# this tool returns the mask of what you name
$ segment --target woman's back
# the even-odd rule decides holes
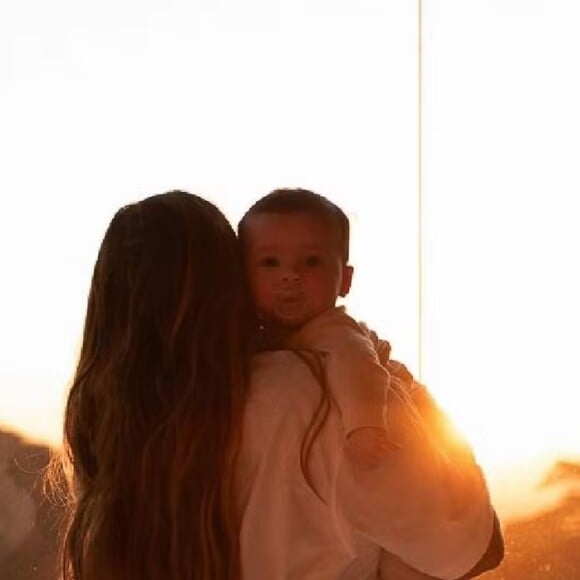
[[[340,536],[339,529],[333,517],[332,495],[339,461],[339,427],[336,414],[331,411],[324,429],[317,440],[310,458],[313,489],[309,486],[301,467],[301,443],[320,400],[321,392],[308,367],[292,353],[281,351],[259,355],[255,359],[252,371],[253,380],[246,411],[239,470],[240,508],[242,515],[241,542],[242,571],[244,578],[292,579],[337,578],[351,556],[349,548]]]
[[[379,468],[360,472],[342,455],[344,434],[338,409],[331,403],[326,421],[314,440],[306,465],[302,445],[313,416],[319,406],[322,390],[308,366],[291,351],[258,354],[254,360],[250,393],[246,409],[238,472],[239,507],[241,518],[241,567],[244,580],[264,579],[273,580],[322,580],[375,578],[381,549],[392,551],[418,569],[440,578],[457,578],[470,569],[484,553],[492,535],[493,515],[484,480],[476,465],[463,475],[466,485],[462,492],[463,507],[459,515],[448,507],[455,498],[448,484],[454,476],[448,465],[425,452],[426,446],[419,441],[417,447],[391,452]]]

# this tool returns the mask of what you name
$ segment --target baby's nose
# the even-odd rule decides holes
[[[281,279],[286,282],[294,282],[300,280],[300,273],[298,268],[292,267],[287,267],[282,270],[281,275]]]

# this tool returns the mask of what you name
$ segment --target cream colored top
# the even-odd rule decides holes
[[[311,320],[291,336],[288,346],[314,350],[322,355],[329,387],[337,403],[347,435],[362,427],[372,427],[385,429],[386,398],[390,379],[379,355],[379,339],[365,326],[360,324],[346,314],[344,307],[335,307]]]
[[[396,555],[415,569],[442,579],[457,578],[473,567],[486,550],[492,533],[493,513],[483,475],[475,464],[460,469],[436,453],[419,435],[399,449],[390,452],[372,469],[359,469],[344,455],[345,427],[337,405],[332,403],[328,417],[312,448],[309,464],[312,484],[322,499],[309,486],[301,469],[300,454],[302,440],[320,399],[321,390],[307,366],[291,351],[277,351],[255,356],[250,396],[247,404],[238,477],[239,509],[242,520],[241,539],[241,559],[243,580],[360,580],[376,578],[381,548]]]

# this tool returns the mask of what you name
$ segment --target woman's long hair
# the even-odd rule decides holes
[[[154,580],[226,579],[238,577],[238,524],[235,517],[232,485],[245,401],[246,369],[245,335],[246,295],[235,233],[214,205],[196,196],[178,191],[154,196],[119,210],[108,227],[94,268],[80,356],[68,398],[65,415],[63,460],[65,472],[70,472],[70,516],[63,541],[62,578],[66,580]]]

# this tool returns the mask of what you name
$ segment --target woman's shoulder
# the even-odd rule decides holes
[[[270,350],[257,353],[252,356],[252,370],[260,369],[261,372],[262,370],[275,368],[279,370],[280,367],[299,368],[304,365],[299,356],[293,351],[289,349],[284,350]]]
[[[251,372],[251,392],[254,393],[271,391],[287,397],[289,393],[295,393],[290,397],[293,399],[298,398],[302,395],[306,396],[313,391],[320,392],[320,386],[317,382],[314,375],[305,360],[292,350],[265,351],[252,357]]]
[[[277,416],[279,420],[283,417],[290,422],[294,422],[297,428],[301,427],[304,421],[310,421],[314,412],[320,403],[322,392],[322,386],[316,377],[312,361],[291,350],[261,352],[252,358],[250,381],[247,405],[249,414],[261,416],[266,415],[271,418]]]
[[[322,389],[307,364],[293,351],[268,351],[255,356],[252,360],[251,377],[245,411],[243,447],[243,455],[247,464],[252,464],[271,461],[266,457],[293,457],[300,453],[300,444],[320,404]],[[331,412],[328,418],[327,426],[336,420],[335,413]],[[326,449],[328,432],[325,437],[318,437]],[[336,436],[339,430],[330,429]]]

